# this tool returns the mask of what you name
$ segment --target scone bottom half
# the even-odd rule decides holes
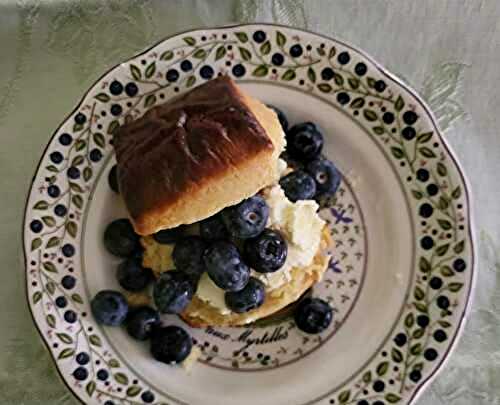
[[[257,100],[247,95],[226,75],[207,82],[164,104],[153,108],[140,118],[122,126],[115,133],[114,140],[117,162],[119,188],[136,232],[141,235],[148,235],[183,224],[191,224],[211,216],[224,208],[256,194],[260,190],[279,179],[278,160],[285,147],[285,136],[275,112]]]

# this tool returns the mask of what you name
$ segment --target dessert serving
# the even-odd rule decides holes
[[[271,315],[300,300],[293,311],[297,327],[307,333],[318,333],[326,329],[332,321],[332,309],[328,303],[318,298],[303,297],[310,287],[321,280],[330,260],[328,252],[330,235],[318,213],[318,201],[333,196],[339,186],[341,177],[334,164],[321,155],[323,140],[321,132],[314,124],[307,122],[288,127],[288,120],[279,109],[267,106],[242,92],[230,78],[222,76],[150,110],[143,117],[119,127],[114,136],[117,165],[110,173],[109,185],[123,197],[130,218],[117,219],[106,227],[104,243],[109,252],[125,259],[117,268],[117,278],[124,290],[151,297],[150,304],[137,307],[120,292],[103,290],[92,299],[92,311],[97,321],[110,326],[125,324],[129,334],[139,340],[151,339],[151,352],[156,359],[168,363],[180,363],[190,355],[192,343],[188,333],[179,326],[168,325],[168,315],[160,322],[160,314],[178,315],[192,327],[245,325]]]

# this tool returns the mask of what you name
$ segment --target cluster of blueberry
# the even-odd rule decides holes
[[[91,307],[95,319],[104,325],[113,326],[124,324],[130,336],[138,340],[151,339],[151,353],[155,359],[169,364],[182,362],[191,352],[192,341],[188,333],[178,326],[161,326],[159,313],[180,314],[185,310],[195,294],[200,277],[206,272],[215,285],[225,291],[225,303],[234,313],[244,313],[259,307],[265,302],[265,286],[258,278],[252,277],[250,269],[260,273],[271,273],[280,269],[286,261],[288,249],[287,241],[278,231],[266,228],[269,216],[269,208],[262,196],[256,195],[225,209],[219,213],[199,223],[200,235],[186,235],[186,226],[160,231],[152,236],[159,244],[174,244],[172,256],[176,269],[165,272],[153,283],[153,298],[156,309],[146,306],[130,311],[126,299],[120,292],[108,290],[99,292],[92,300]],[[280,183],[291,202],[334,194],[340,184],[340,174],[333,164],[321,155],[323,136],[313,123],[304,123],[288,128],[288,122],[282,111],[275,109],[287,136],[287,158],[296,169],[281,179]],[[104,245],[111,254],[125,259],[117,268],[117,281],[126,291],[139,291],[145,289],[154,279],[151,270],[142,267],[142,250],[139,239],[128,219],[118,219],[108,225],[104,234]],[[326,329],[332,321],[332,309],[328,303],[318,298],[306,298],[298,305],[295,316],[298,328],[308,333],[318,333]],[[115,166],[108,176],[109,185],[115,192],[119,192]]]

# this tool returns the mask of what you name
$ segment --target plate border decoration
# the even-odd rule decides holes
[[[440,369],[456,344],[470,306],[475,277],[474,225],[468,182],[427,106],[415,92],[363,52],[343,42],[304,30],[273,24],[241,24],[230,26],[192,30],[170,36],[105,73],[84,95],[82,100],[53,134],[42,155],[27,198],[23,226],[23,244],[26,267],[26,292],[31,314],[42,338],[55,361],[60,376],[77,398],[117,399],[126,403],[184,403],[153,388],[120,363],[106,341],[95,328],[83,290],[73,274],[79,273],[79,250],[75,248],[81,238],[80,216],[88,201],[95,173],[103,169],[112,134],[120,124],[133,119],[165,98],[166,93],[174,94],[211,78],[224,73],[244,82],[247,77],[264,82],[283,82],[328,101],[353,117],[397,165],[402,183],[410,184],[412,215],[419,238],[416,242],[415,278],[410,282],[411,292],[396,330],[363,371],[342,386],[310,400],[338,405],[363,404],[411,403]],[[87,351],[99,361],[103,371],[98,378],[94,361],[90,361],[92,378],[77,356],[79,341],[84,341]],[[127,84],[112,79],[115,75],[127,79]],[[301,43],[301,36],[307,37],[309,42]]]

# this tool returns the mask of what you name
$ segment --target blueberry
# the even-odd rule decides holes
[[[379,380],[378,380],[374,382],[373,386],[373,390],[376,392],[380,392],[384,391],[385,387],[385,383],[383,381]]]
[[[425,315],[419,315],[417,318],[416,322],[418,326],[422,327],[420,328],[425,328],[429,325],[430,321],[429,317]]]
[[[436,302],[438,307],[445,310],[449,308],[450,304],[449,299],[445,296],[439,296]]]
[[[73,311],[71,310],[67,310],[64,314],[64,318],[66,322],[71,323],[72,323],[76,322],[77,318],[77,314]]]
[[[56,151],[54,152],[53,152],[49,155],[50,159],[53,163],[58,164],[62,162],[64,158],[62,154],[60,152]]]
[[[418,370],[413,370],[409,375],[411,381],[416,382],[414,383],[419,382],[422,377],[421,372]]]
[[[233,66],[232,71],[233,75],[236,77],[240,77],[244,76],[246,72],[246,68],[241,64],[237,64]]]
[[[67,212],[67,208],[63,205],[61,204],[57,204],[54,209],[54,213],[58,216],[60,217],[64,217],[65,216]]]
[[[407,337],[405,334],[401,333],[399,333],[394,339],[395,344],[400,347],[404,346],[405,345],[407,341]]]
[[[244,258],[246,263],[254,270],[261,273],[270,273],[279,270],[284,264],[287,257],[288,249],[287,242],[279,232],[269,229],[265,229],[261,234],[254,238],[246,239],[244,247]]]
[[[200,222],[200,234],[204,239],[213,241],[214,240],[225,239],[229,239],[229,233],[226,228],[220,213],[219,213]]]
[[[115,403],[113,401],[109,400],[108,400],[104,402],[104,405],[115,405]]]
[[[435,184],[429,184],[426,188],[427,192],[429,195],[430,196],[434,196],[438,194],[439,190],[438,186]]]
[[[114,192],[119,194],[118,176],[117,173],[117,165],[114,165],[109,172],[108,177],[108,183],[110,187]]]
[[[391,112],[385,112],[382,117],[382,119],[384,123],[389,125],[393,123],[395,119],[395,117],[393,113]]]
[[[30,230],[31,228],[32,232],[37,233],[41,232],[42,228],[43,230],[43,225],[41,221],[37,220],[33,220],[30,224]]]
[[[60,190],[58,186],[56,185],[50,185],[47,190],[49,196],[53,198],[57,198],[60,194]]]
[[[344,51],[344,52],[339,53],[337,57],[338,62],[342,65],[348,64],[350,60],[350,56],[349,53]]]
[[[128,310],[128,304],[124,296],[120,292],[108,290],[103,290],[96,294],[91,303],[91,309],[96,321],[104,325],[111,326],[118,326],[123,323],[127,316]]]
[[[308,164],[306,170],[312,176],[316,183],[316,190],[318,195],[334,195],[339,188],[342,178],[340,172],[332,162],[326,159],[319,159]]]
[[[265,227],[269,216],[269,207],[263,198],[259,196],[254,196],[244,200],[235,206],[226,208],[222,212],[223,221],[231,235],[236,238],[243,239],[254,237],[261,233]]]
[[[356,64],[355,68],[355,72],[358,76],[362,76],[367,73],[367,68],[366,64],[360,62]]]
[[[90,359],[90,357],[87,353],[83,352],[81,352],[77,354],[76,359],[77,363],[81,365],[85,365],[89,363]]]
[[[416,176],[419,181],[424,182],[428,181],[430,177],[429,171],[425,169],[418,169],[416,173]]]
[[[409,141],[413,139],[416,135],[416,132],[414,128],[410,126],[406,126],[408,127],[403,128],[402,133],[402,137],[407,140]]]
[[[285,130],[285,133],[288,129],[289,125],[288,120],[286,116],[282,110],[272,105],[268,105],[269,108],[273,109],[276,113],[279,121],[284,132]]]
[[[253,36],[253,40],[258,43],[261,43],[265,41],[266,39],[266,35],[264,31],[260,30],[255,32],[254,32]]]
[[[109,90],[112,95],[120,95],[123,91],[123,86],[119,81],[115,80],[113,81],[112,81],[109,87]]]
[[[283,189],[286,196],[290,201],[294,202],[301,200],[313,199],[316,194],[317,189],[315,180],[306,172],[301,170],[297,170],[288,174],[280,179],[279,184]]]
[[[89,157],[91,161],[96,162],[100,161],[102,157],[102,153],[99,149],[95,148],[91,150],[89,154]]]
[[[61,280],[61,284],[65,289],[69,290],[75,287],[76,283],[76,278],[70,275],[65,275]]]
[[[344,105],[350,102],[350,97],[348,93],[344,92],[339,92],[336,97],[339,104]]]
[[[382,80],[377,80],[374,85],[375,90],[378,92],[383,92],[386,88],[386,83]]]
[[[424,358],[429,361],[434,361],[438,356],[438,354],[436,350],[432,348],[429,348],[425,350],[424,354]]]
[[[177,269],[187,274],[194,275],[201,275],[205,270],[205,266],[203,260],[203,253],[207,247],[207,242],[198,236],[189,236],[180,240],[176,243],[172,253],[172,258]]]
[[[287,140],[288,141],[294,137],[297,133],[304,131],[313,131],[317,130],[317,128],[315,124],[311,122],[302,122],[304,123],[300,123],[293,126],[286,132]]]
[[[312,334],[320,333],[321,332],[328,328],[331,323],[333,316],[333,312],[331,306],[324,300],[317,298],[306,298],[299,303],[295,313],[295,321],[299,329],[307,333]]]
[[[126,94],[130,97],[134,97],[138,92],[138,88],[136,84],[132,82],[130,82],[126,84],[125,89]]]
[[[153,294],[154,301],[159,311],[163,313],[181,313],[187,306],[190,302],[194,294],[194,286],[189,275],[177,270],[170,270],[162,273],[154,285]]]
[[[229,242],[223,241],[216,241],[204,252],[204,260],[208,274],[212,281],[220,288],[226,291],[238,291],[243,289],[246,285],[250,276],[250,270],[246,264],[242,262],[240,255],[236,246]]]
[[[143,341],[148,339],[151,334],[153,329],[158,325],[160,321],[160,317],[158,311],[150,307],[144,306],[136,309],[128,316],[126,324],[127,324],[127,331],[129,335],[135,339]]]
[[[265,286],[261,281],[253,277],[250,277],[247,284],[242,290],[233,292],[225,292],[225,302],[229,309],[237,313],[244,313],[259,307],[265,302]]]
[[[98,370],[96,374],[97,374],[97,378],[102,381],[104,381],[108,379],[109,375],[108,371],[105,370],[105,369],[102,369]]]
[[[437,290],[441,288],[443,283],[440,277],[434,277],[430,280],[429,285],[432,289]]]
[[[88,378],[88,371],[83,367],[79,367],[74,370],[73,375],[76,380],[82,381]]]
[[[104,244],[106,248],[111,254],[122,257],[127,257],[133,254],[139,247],[139,237],[135,232],[132,225],[128,219],[122,218],[124,219],[119,219],[112,222],[106,227],[104,234]]]
[[[75,249],[73,245],[69,244],[66,244],[62,246],[62,254],[66,257],[72,257],[75,253]]]
[[[463,272],[466,268],[467,267],[466,263],[463,259],[459,258],[455,260],[452,265],[453,265],[454,270],[458,272]]]
[[[168,326],[156,329],[152,335],[151,342],[151,353],[156,360],[169,364],[173,364],[180,363],[187,358],[191,351],[192,347],[192,340],[190,336],[183,328],[176,326]]]
[[[418,117],[418,115],[413,111],[406,111],[403,115],[403,121],[408,125],[412,125],[417,121]]]
[[[114,116],[119,116],[122,112],[123,111],[122,107],[118,104],[113,104],[110,109],[111,114]]]
[[[447,335],[446,332],[440,329],[434,332],[433,336],[436,341],[440,343],[445,341],[447,339]]]
[[[287,151],[292,158],[305,162],[316,159],[320,154],[322,150],[324,141],[323,136],[317,129],[311,129],[306,126],[303,130],[294,132],[290,131],[287,134]]]
[[[296,44],[291,47],[289,51],[291,56],[294,58],[300,57],[302,55],[303,51],[302,46],[298,44]]]
[[[64,133],[59,136],[59,140],[60,144],[64,146],[68,146],[72,141],[72,137],[71,135],[67,133]]]
[[[86,121],[87,120],[86,116],[82,113],[78,113],[74,118],[75,123],[81,125],[83,125]]]
[[[166,73],[166,78],[168,82],[174,82],[178,80],[179,76],[179,72],[175,69],[169,69]]]
[[[154,394],[150,391],[146,391],[142,393],[141,398],[145,403],[150,403],[154,402],[155,398]]]
[[[181,62],[180,67],[182,71],[186,72],[191,70],[192,68],[192,64],[189,60],[185,60]]]
[[[117,269],[117,279],[121,287],[129,291],[139,291],[145,288],[153,278],[151,270],[142,267],[141,259],[135,258],[129,258],[120,263]]]
[[[57,307],[62,308],[66,307],[67,305],[67,300],[64,296],[60,296],[56,298],[55,303]]]
[[[335,75],[333,70],[331,67],[327,67],[321,70],[321,78],[326,81],[331,80],[334,76]]]
[[[210,79],[213,77],[214,73],[214,71],[212,67],[208,65],[204,65],[200,70],[200,76],[205,79]]]
[[[271,58],[272,65],[273,64],[277,66],[281,66],[284,62],[284,56],[280,53],[274,53]]]
[[[153,239],[157,242],[161,244],[170,244],[174,243],[184,235],[186,227],[181,225],[181,226],[174,228],[162,230],[157,232],[153,235]]]

